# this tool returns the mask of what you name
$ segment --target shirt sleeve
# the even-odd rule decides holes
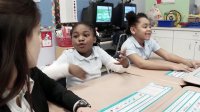
[[[136,50],[136,46],[135,48],[134,44],[130,43],[129,41],[125,41],[123,44],[121,49],[125,49],[126,51],[126,56],[130,56],[129,55],[137,53]]]
[[[48,66],[45,67],[41,70],[45,73],[51,78],[55,80],[59,80],[58,79],[66,77],[70,75],[69,70],[68,71],[69,67],[68,59],[69,61],[68,51],[64,51],[60,57],[49,66]]]
[[[126,71],[126,67],[125,69],[122,65],[118,65],[114,64],[118,61],[116,60],[106,52],[102,49],[100,47],[98,50],[99,55],[100,53],[100,57],[101,59],[103,64],[109,69],[110,69],[115,72],[122,73]]]
[[[47,100],[59,105],[71,111],[73,111],[73,108],[75,104],[78,100],[81,100],[81,98],[74,94],[74,93],[63,86],[57,83],[52,79],[51,79],[45,74],[36,67],[31,69],[31,77],[34,81],[34,85],[35,87],[32,94],[35,97],[33,98],[37,98],[37,96],[44,95]],[[44,94],[42,93],[43,91],[44,93]]]
[[[153,39],[151,39],[152,51],[154,52],[160,49],[160,45],[157,43],[158,42]]]

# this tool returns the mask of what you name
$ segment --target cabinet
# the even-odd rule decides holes
[[[157,30],[152,30],[152,34],[151,37],[155,39],[161,47],[162,48],[171,53],[173,52],[172,45],[173,47],[173,31],[161,30],[159,30],[155,29]]]
[[[200,32],[198,32],[199,36],[196,37],[196,41],[197,40],[195,45],[195,49],[194,52],[195,50],[194,59],[196,60],[200,60],[200,36]]]
[[[200,60],[200,41],[196,41],[194,53],[194,59],[196,60]]]
[[[200,61],[199,55],[200,55],[199,51],[200,52],[199,48],[198,48],[200,44],[198,40],[198,39],[200,36],[199,32],[191,31],[174,31],[174,35],[173,48],[173,53],[179,56],[183,57],[187,59],[199,59]]]
[[[157,28],[152,28],[152,38],[153,38],[160,44],[161,48],[162,48],[172,53],[187,59],[191,59],[200,60],[200,29],[186,28],[167,28],[155,27]]]
[[[194,53],[194,40],[179,39],[174,39],[173,51],[175,51],[173,53],[184,58],[189,59],[193,59]]]

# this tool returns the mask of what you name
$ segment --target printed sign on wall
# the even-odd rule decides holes
[[[52,31],[41,31],[42,47],[52,47]]]

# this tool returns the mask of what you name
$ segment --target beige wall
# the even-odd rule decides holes
[[[145,0],[134,0],[131,2],[137,5],[137,12],[145,12]]]

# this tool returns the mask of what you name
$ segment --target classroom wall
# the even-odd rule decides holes
[[[195,0],[195,4],[200,7],[200,0]]]
[[[158,4],[158,8],[159,8],[163,16],[165,12],[169,12],[171,10],[176,10],[180,12],[182,16],[182,20],[183,22],[187,22],[188,17],[189,13],[190,3],[192,0],[191,1],[189,0],[175,0],[175,3],[171,4],[166,4],[168,3],[164,4]],[[155,0],[146,0],[145,3],[145,9],[146,7],[145,11],[147,12],[155,3]]]
[[[36,4],[40,7],[39,8],[41,13],[41,26],[52,26],[53,25],[52,22],[52,2],[51,1],[53,0],[39,0],[41,1]]]
[[[137,5],[137,12],[145,12],[145,1],[147,0],[134,0],[130,3],[133,3]]]
[[[52,26],[53,26],[52,19],[52,7],[51,0],[40,0],[39,4],[38,2],[37,4],[40,10],[41,14],[41,26],[45,27]],[[55,59],[55,37],[53,32],[52,47],[44,47],[40,49],[40,52],[38,60],[37,66],[40,67],[51,64]]]

